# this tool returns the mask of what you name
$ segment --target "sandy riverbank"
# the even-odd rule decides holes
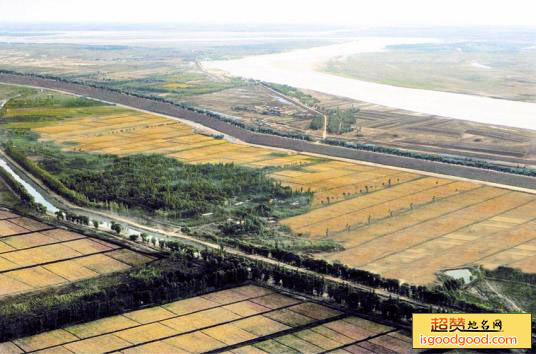
[[[330,59],[362,52],[375,52],[384,50],[385,46],[393,44],[433,42],[435,39],[411,38],[362,38],[354,42],[293,51],[283,53],[248,57],[235,60],[203,62],[206,69],[223,71],[231,75],[251,78],[309,89],[400,109],[489,124],[516,127],[536,130],[536,104],[477,96],[436,91],[398,87],[336,76],[318,71],[320,65]]]

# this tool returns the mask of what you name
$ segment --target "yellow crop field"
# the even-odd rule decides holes
[[[27,234],[16,236],[7,237],[2,239],[2,244],[6,244],[10,246],[11,249],[21,249],[39,246],[54,243],[58,241],[56,239],[40,233],[30,233],[32,234]],[[1,243],[0,245],[0,252],[4,252]]]
[[[126,264],[116,260],[104,254],[95,254],[85,257],[76,259],[75,261],[77,264],[85,267],[100,274],[106,274],[127,269],[131,267]]]
[[[111,332],[122,330],[131,327],[139,325],[140,324],[124,316],[120,315],[97,320],[87,323],[66,327],[65,330],[70,333],[81,339],[95,336]]]
[[[273,291],[269,289],[263,287],[259,287],[254,285],[245,285],[235,288],[233,288],[233,291],[237,292],[244,295],[248,296],[249,298],[258,297],[271,294],[273,293]]]
[[[37,231],[46,229],[50,229],[51,227],[45,224],[35,220],[29,218],[23,217],[19,218],[14,218],[9,220],[9,221],[26,229],[32,231]]]
[[[273,293],[275,294],[271,294],[256,298],[252,301],[263,306],[267,307],[271,309],[275,309],[280,307],[287,306],[300,302],[295,299],[279,294]]]
[[[336,338],[325,336],[317,332],[312,329],[308,329],[306,330],[300,331],[293,334],[294,336],[325,350],[332,350],[345,344],[334,340]]]
[[[65,344],[64,347],[68,350],[74,353],[100,353],[111,352],[130,345],[130,343],[115,336],[111,334],[109,335],[100,336]]]
[[[276,340],[278,342],[298,352],[303,353],[320,353],[324,351],[319,347],[300,338],[294,335],[290,334],[281,337]]]
[[[53,230],[49,230],[41,231],[38,233],[46,235],[55,239],[59,241],[69,241],[77,239],[81,237],[81,235],[75,233],[67,230],[61,229],[51,229]]]
[[[108,256],[117,260],[121,262],[132,266],[144,264],[151,262],[154,259],[152,258],[132,251],[127,249],[117,249],[117,250],[107,253],[107,257]]]
[[[352,316],[347,316],[342,320],[334,320],[343,313],[324,306],[274,292],[271,290],[253,285],[245,286],[192,298],[161,306],[135,311],[90,322],[76,325],[5,343],[0,343],[0,351],[19,347],[26,351],[42,351],[57,353],[99,353],[115,351],[125,353],[200,353],[219,349],[226,352],[231,349],[235,353],[281,352],[290,350],[290,347],[303,352],[320,352],[351,344],[355,341],[371,336],[377,339],[376,350],[395,348],[404,351],[411,346],[411,341],[401,333],[390,327]],[[243,301],[226,305],[211,302],[204,297],[214,297],[222,300],[222,295],[230,292],[246,296]],[[263,314],[248,312],[241,315],[233,314],[229,309],[244,309],[245,303],[249,309],[262,310]],[[268,301],[274,306],[260,308],[256,302]],[[251,345],[249,341],[269,335],[270,338]],[[176,308],[180,314],[172,312],[166,308]],[[188,304],[196,306],[185,312]],[[304,330],[300,326],[306,323],[310,326]],[[205,310],[198,310],[211,305],[216,306]],[[314,317],[305,317],[304,313],[314,314]],[[367,345],[367,340],[358,345]],[[232,300],[225,295],[225,301]],[[381,339],[387,334],[391,337]],[[283,308],[294,303],[299,304]],[[179,307],[172,305],[182,303]],[[288,323],[282,324],[281,319]]]
[[[262,313],[270,310],[263,306],[250,301],[242,301],[235,303],[229,305],[223,306],[223,308],[237,314],[241,316],[249,316]]]
[[[174,335],[179,333],[177,331],[169,327],[159,323],[149,323],[141,326],[123,330],[118,332],[115,332],[114,335],[124,340],[133,344],[139,344],[155,340],[160,339]]]
[[[70,281],[77,281],[83,279],[95,277],[100,274],[79,264],[74,260],[69,260],[67,261],[58,262],[42,266],[52,272]]]
[[[238,328],[245,330],[257,336],[264,336],[288,329],[290,327],[280,322],[276,321],[264,316],[255,316],[248,318],[244,319],[234,322],[233,325]]]
[[[79,339],[79,338],[68,332],[62,329],[48,332],[25,338],[13,341],[22,349],[28,352],[32,351],[36,351],[40,349],[54,346],[66,343],[67,342]]]
[[[235,302],[242,301],[248,298],[249,296],[233,290],[232,288],[228,290],[218,291],[203,296],[203,298],[207,299],[214,302],[221,304],[227,304]]]
[[[204,330],[203,333],[219,341],[228,345],[232,345],[250,340],[257,338],[257,336],[250,333],[235,326],[231,324],[225,324],[208,329]]]
[[[336,316],[341,314],[339,311],[323,306],[313,303],[304,303],[289,307],[292,311],[306,316],[312,318],[319,320],[328,318]]]
[[[33,289],[30,285],[26,284],[11,278],[3,274],[0,274],[0,296],[10,295],[29,291]]]
[[[305,325],[315,321],[311,318],[303,315],[293,311],[289,309],[281,309],[272,312],[266,313],[264,316],[288,326],[293,327]]]
[[[26,269],[15,270],[8,273],[10,277],[14,279],[23,283],[31,285],[33,287],[38,288],[61,284],[65,282],[63,278],[46,269],[42,267],[34,267]]]
[[[156,322],[171,318],[177,315],[162,307],[158,306],[154,307],[136,311],[130,312],[123,315],[128,318],[141,324],[146,324],[152,322]]]
[[[156,341],[158,342],[153,342],[135,347],[129,348],[121,351],[122,353],[127,354],[137,354],[158,353],[184,353],[184,350],[181,350],[176,347],[166,343],[163,341]]]
[[[201,297],[196,297],[198,298],[193,298],[189,299],[181,300],[167,304],[163,306],[165,309],[170,311],[178,315],[185,315],[193,312],[205,310],[210,308],[217,307],[219,304]]]
[[[165,340],[164,342],[171,345],[177,350],[181,350],[190,353],[201,353],[225,347],[225,343],[221,342],[202,332],[195,332],[193,333],[179,336]]]
[[[446,178],[432,177],[387,167],[326,159],[272,149],[237,144],[196,133],[192,127],[177,121],[147,113],[117,109],[78,115],[70,119],[34,128],[44,139],[64,143],[65,150],[101,152],[122,155],[141,153],[159,153],[190,163],[232,163],[256,168],[273,167],[269,175],[296,191],[314,191],[311,208],[307,213],[282,220],[282,224],[289,226],[299,237],[306,237],[314,240],[331,239],[341,244],[343,251],[318,256],[333,261],[340,261],[349,265],[420,284],[433,282],[437,272],[443,269],[480,263],[491,268],[501,265],[516,267],[526,271],[536,270],[536,258],[530,245],[524,248],[525,244],[536,238],[533,230],[527,230],[525,240],[512,245],[508,237],[525,228],[536,216],[536,209],[523,207],[535,199],[533,195]],[[15,224],[0,214],[0,237],[36,230],[37,225]],[[9,270],[12,262],[17,263],[15,258],[6,257],[2,262]],[[9,251],[12,246],[6,242],[0,245],[0,252]],[[117,258],[119,265],[129,263],[126,259]],[[71,276],[84,273],[77,270]]]
[[[17,215],[12,213],[8,211],[2,210],[0,210],[0,220],[8,219],[9,218],[13,218],[17,217]]]
[[[35,220],[10,213],[6,219],[0,221],[0,272],[0,296],[11,295],[92,277],[120,270],[124,270],[134,265],[148,263],[154,259],[99,239],[94,239],[62,229],[58,229]]]
[[[0,220],[0,236],[7,236],[28,232],[30,231],[13,223],[8,220]]]

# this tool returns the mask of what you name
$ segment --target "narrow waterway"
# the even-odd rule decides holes
[[[0,167],[9,173],[17,181],[34,197],[35,202],[43,205],[46,209],[48,214],[54,215],[59,209],[48,200],[33,186],[22,178],[4,159],[0,158]],[[93,227],[93,221],[97,221],[99,230],[115,233],[111,228],[112,224],[112,218],[109,218],[96,212],[94,213],[83,210],[75,209],[71,210],[74,214],[87,216],[90,220],[90,227]],[[121,235],[126,237],[130,235],[140,235],[141,233],[145,233],[150,237],[154,237],[159,240],[163,239],[166,240],[170,240],[170,237],[165,235],[147,231],[134,227],[128,227],[125,222],[118,222],[121,226]]]
[[[0,167],[6,171],[13,176],[15,180],[19,182],[26,190],[30,194],[34,197],[35,202],[43,205],[47,210],[47,212],[52,214],[60,210],[57,208],[47,200],[31,185],[22,178],[8,165],[6,161],[0,158]]]

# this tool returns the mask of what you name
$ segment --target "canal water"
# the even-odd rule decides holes
[[[0,158],[0,167],[12,175],[14,179],[20,183],[26,190],[30,194],[34,197],[35,202],[41,204],[46,208],[48,212],[53,214],[59,210],[59,209],[46,200],[34,187],[28,183],[17,174],[6,162],[6,161]]]

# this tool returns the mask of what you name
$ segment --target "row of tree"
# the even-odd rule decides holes
[[[27,171],[43,182],[48,187],[52,190],[70,201],[80,205],[97,207],[98,205],[89,201],[83,194],[75,192],[64,185],[58,178],[42,168],[35,162],[29,159],[20,151],[16,147],[12,142],[9,141],[3,144],[6,154],[20,165]]]
[[[377,274],[364,270],[353,268],[337,262],[333,263],[324,260],[311,257],[307,255],[299,255],[293,252],[277,248],[272,248],[265,246],[259,246],[233,239],[226,241],[232,246],[247,254],[254,255],[258,255],[269,258],[294,266],[307,269],[318,273],[327,275],[373,288],[382,289],[429,304],[451,307],[466,311],[482,312],[478,306],[454,298],[449,295],[446,288],[438,285],[432,288],[408,284],[404,283],[400,284],[399,280],[384,278]]]
[[[464,166],[473,167],[507,173],[536,177],[536,169],[525,167],[516,167],[498,164],[482,160],[464,157],[458,157],[445,155],[433,154],[417,152],[390,147],[371,144],[366,144],[341,140],[332,138],[327,138],[324,143],[332,145],[358,150],[368,151],[399,156],[425,160]]]
[[[152,100],[169,104],[199,113],[204,114],[240,128],[260,133],[280,136],[299,140],[314,141],[315,139],[308,135],[300,132],[280,131],[269,128],[246,125],[242,122],[221,114],[203,109],[177,103],[158,96],[148,96],[128,91],[121,90],[79,80],[67,79],[51,75],[47,75],[31,73],[23,73],[7,70],[0,70],[1,73],[55,80],[61,82],[78,84],[136,97]],[[444,163],[461,165],[509,173],[531,176],[536,176],[536,169],[524,167],[513,167],[497,164],[483,160],[468,158],[459,158],[450,156],[413,152],[390,147],[369,144],[353,143],[341,140],[333,139],[327,139],[325,143],[338,146],[355,149],[376,152],[432,161],[438,161]]]
[[[231,286],[240,285],[247,281],[249,276],[247,265],[238,259],[211,256],[205,260],[195,259],[192,253],[176,253],[169,259],[164,259],[145,266],[135,267],[125,272],[104,276],[100,278],[82,281],[43,292],[16,296],[0,305],[0,342],[52,330],[73,324],[95,320],[148,306],[153,306]]]
[[[536,285],[536,273],[527,273],[520,271],[520,270],[505,266],[500,266],[494,270],[484,269],[485,275],[488,277],[501,279],[507,281],[513,281]]]
[[[246,130],[272,135],[280,136],[293,139],[309,141],[316,141],[313,137],[303,133],[295,131],[281,131],[266,127],[251,126],[232,118],[219,113],[191,106],[190,105],[177,103],[158,96],[148,96],[133,92],[113,88],[84,81],[64,78],[52,75],[48,75],[32,73],[23,73],[7,70],[0,70],[0,73],[48,79],[69,83],[77,84],[118,93],[135,97],[143,98],[168,104],[184,109],[207,115],[211,117]],[[369,151],[432,161],[436,161],[444,163],[460,165],[528,176],[536,176],[536,169],[525,167],[514,167],[497,164],[483,160],[468,158],[461,158],[443,155],[413,152],[385,146],[381,146],[369,144],[354,143],[336,139],[327,139],[325,142],[329,144],[353,149]]]
[[[228,255],[220,250],[199,250],[193,247],[176,243],[169,257],[147,265],[135,267],[128,271],[102,277],[101,281],[89,280],[65,286],[55,290],[39,294],[20,295],[9,300],[11,307],[4,305],[0,306],[0,340],[4,341],[19,337],[56,329],[74,323],[83,322],[117,314],[147,306],[154,306],[203,293],[252,281],[330,300],[351,310],[369,314],[401,324],[410,324],[412,313],[433,311],[424,305],[418,307],[397,298],[382,298],[373,291],[363,291],[351,285],[338,283],[314,274],[307,274],[261,261],[254,261],[245,257]],[[74,289],[90,288],[94,290],[80,297],[72,296],[63,296]],[[461,310],[472,312],[482,312],[480,308],[472,307]],[[31,306],[20,306],[20,304],[31,304]],[[450,309],[446,305],[442,311]],[[112,277],[113,281],[103,280]]]

